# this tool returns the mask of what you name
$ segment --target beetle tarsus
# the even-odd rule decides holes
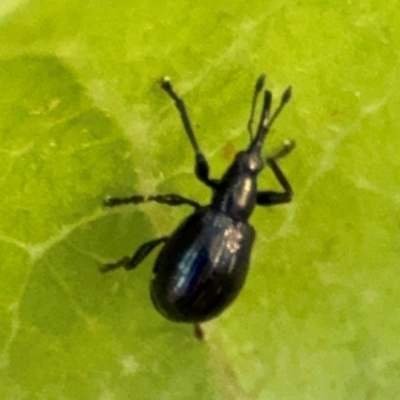
[[[272,155],[268,156],[266,160],[267,164],[272,160],[277,160],[285,157],[291,153],[295,148],[296,146],[296,142],[292,140],[286,140],[281,147],[276,150]]]
[[[114,263],[105,264],[100,267],[100,272],[104,273],[107,272],[112,271],[125,266],[129,261],[130,259],[129,257],[125,257],[120,260]]]
[[[190,205],[196,209],[202,208],[198,202],[184,197],[177,194],[164,194],[162,195],[152,195],[146,196],[140,195],[136,195],[124,198],[114,198],[110,197],[104,200],[104,206],[111,207],[130,204],[138,204],[153,201],[162,204],[166,204],[170,206]]]
[[[109,197],[104,200],[104,205],[107,207],[112,207],[129,204],[137,204],[142,203],[148,201],[145,196],[139,195],[136,195],[125,198]]]

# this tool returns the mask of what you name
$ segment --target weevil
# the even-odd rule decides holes
[[[169,320],[194,324],[195,334],[200,340],[203,336],[200,324],[221,314],[239,294],[245,282],[248,273],[251,253],[256,234],[254,228],[248,222],[256,206],[271,206],[291,202],[293,194],[292,187],[276,161],[289,154],[295,145],[293,141],[284,142],[283,146],[264,161],[261,154],[264,142],[274,122],[290,99],[292,90],[290,86],[283,92],[279,105],[271,115],[272,92],[265,88],[265,75],[261,75],[256,82],[253,94],[250,117],[247,126],[250,137],[250,143],[246,150],[237,153],[232,163],[219,181],[210,177],[208,163],[198,144],[184,100],[177,94],[169,78],[163,78],[160,82],[161,87],[173,101],[179,113],[185,131],[195,152],[195,177],[212,190],[211,204],[204,206],[195,201],[176,194],[165,194],[145,196],[139,195],[123,198],[109,198],[104,202],[108,208],[128,204],[136,204],[153,201],[171,206],[187,205],[194,208],[194,212],[183,221],[171,235],[163,236],[147,242],[140,246],[132,256],[123,258],[118,262],[102,265],[101,272],[107,272],[122,267],[128,270],[134,269],[158,246],[163,245],[156,260],[150,287],[151,299],[156,309]],[[284,191],[259,191],[257,187],[257,178],[267,164]],[[257,131],[253,133],[254,116],[258,98],[262,92],[264,96]]]

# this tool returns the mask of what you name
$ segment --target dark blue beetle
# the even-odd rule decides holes
[[[255,229],[247,222],[256,205],[268,206],[290,202],[293,194],[292,188],[277,163],[277,159],[284,157],[294,148],[294,142],[286,142],[280,150],[265,160],[283,188],[283,192],[257,190],[257,178],[265,165],[261,155],[263,143],[274,121],[291,97],[291,87],[287,88],[282,96],[280,105],[270,117],[272,95],[269,90],[264,90],[264,101],[255,138],[252,131],[253,119],[258,96],[263,91],[265,78],[263,74],[256,82],[248,125],[251,141],[247,150],[239,152],[221,180],[210,179],[208,164],[197,143],[184,102],[176,93],[168,77],[161,80],[161,86],[174,101],[179,112],[185,129],[196,154],[195,173],[198,179],[213,190],[211,205],[203,206],[196,202],[175,194],[144,196],[137,195],[126,198],[108,198],[105,203],[109,207],[131,203],[135,204],[151,201],[176,206],[186,204],[194,207],[195,211],[169,236],[162,237],[145,243],[130,257],[126,257],[116,263],[104,265],[101,270],[105,272],[121,267],[127,270],[133,269],[158,245],[164,243],[156,262],[151,287],[151,298],[156,309],[167,319],[180,322],[194,323],[196,336],[202,337],[200,323],[216,317],[236,298],[244,284],[248,271],[251,251],[255,237]]]

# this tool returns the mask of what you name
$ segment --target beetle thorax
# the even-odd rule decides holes
[[[253,211],[256,204],[257,184],[257,177],[263,168],[264,163],[259,154],[252,152],[241,152],[236,155],[235,159],[222,178],[219,187],[215,190],[212,202],[212,207],[228,215],[236,220],[243,221],[247,221]]]

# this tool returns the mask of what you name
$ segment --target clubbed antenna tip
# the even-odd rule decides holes
[[[261,74],[256,83],[255,90],[256,93],[260,92],[263,88],[265,84],[265,74]]]
[[[284,104],[288,103],[290,100],[292,96],[292,88],[290,85],[284,92],[282,96],[281,103]]]
[[[159,81],[160,86],[165,90],[171,87],[171,81],[170,77],[166,76],[163,76]]]
[[[272,98],[272,94],[269,90],[265,90],[264,95],[264,102],[259,125],[255,139],[251,141],[250,149],[252,150],[257,149],[257,151],[260,151],[266,136],[269,131],[275,120],[282,111],[285,106],[291,98],[292,90],[291,85],[282,93],[281,101],[278,107],[274,112],[271,117],[269,117]],[[261,81],[261,76],[258,80]]]

